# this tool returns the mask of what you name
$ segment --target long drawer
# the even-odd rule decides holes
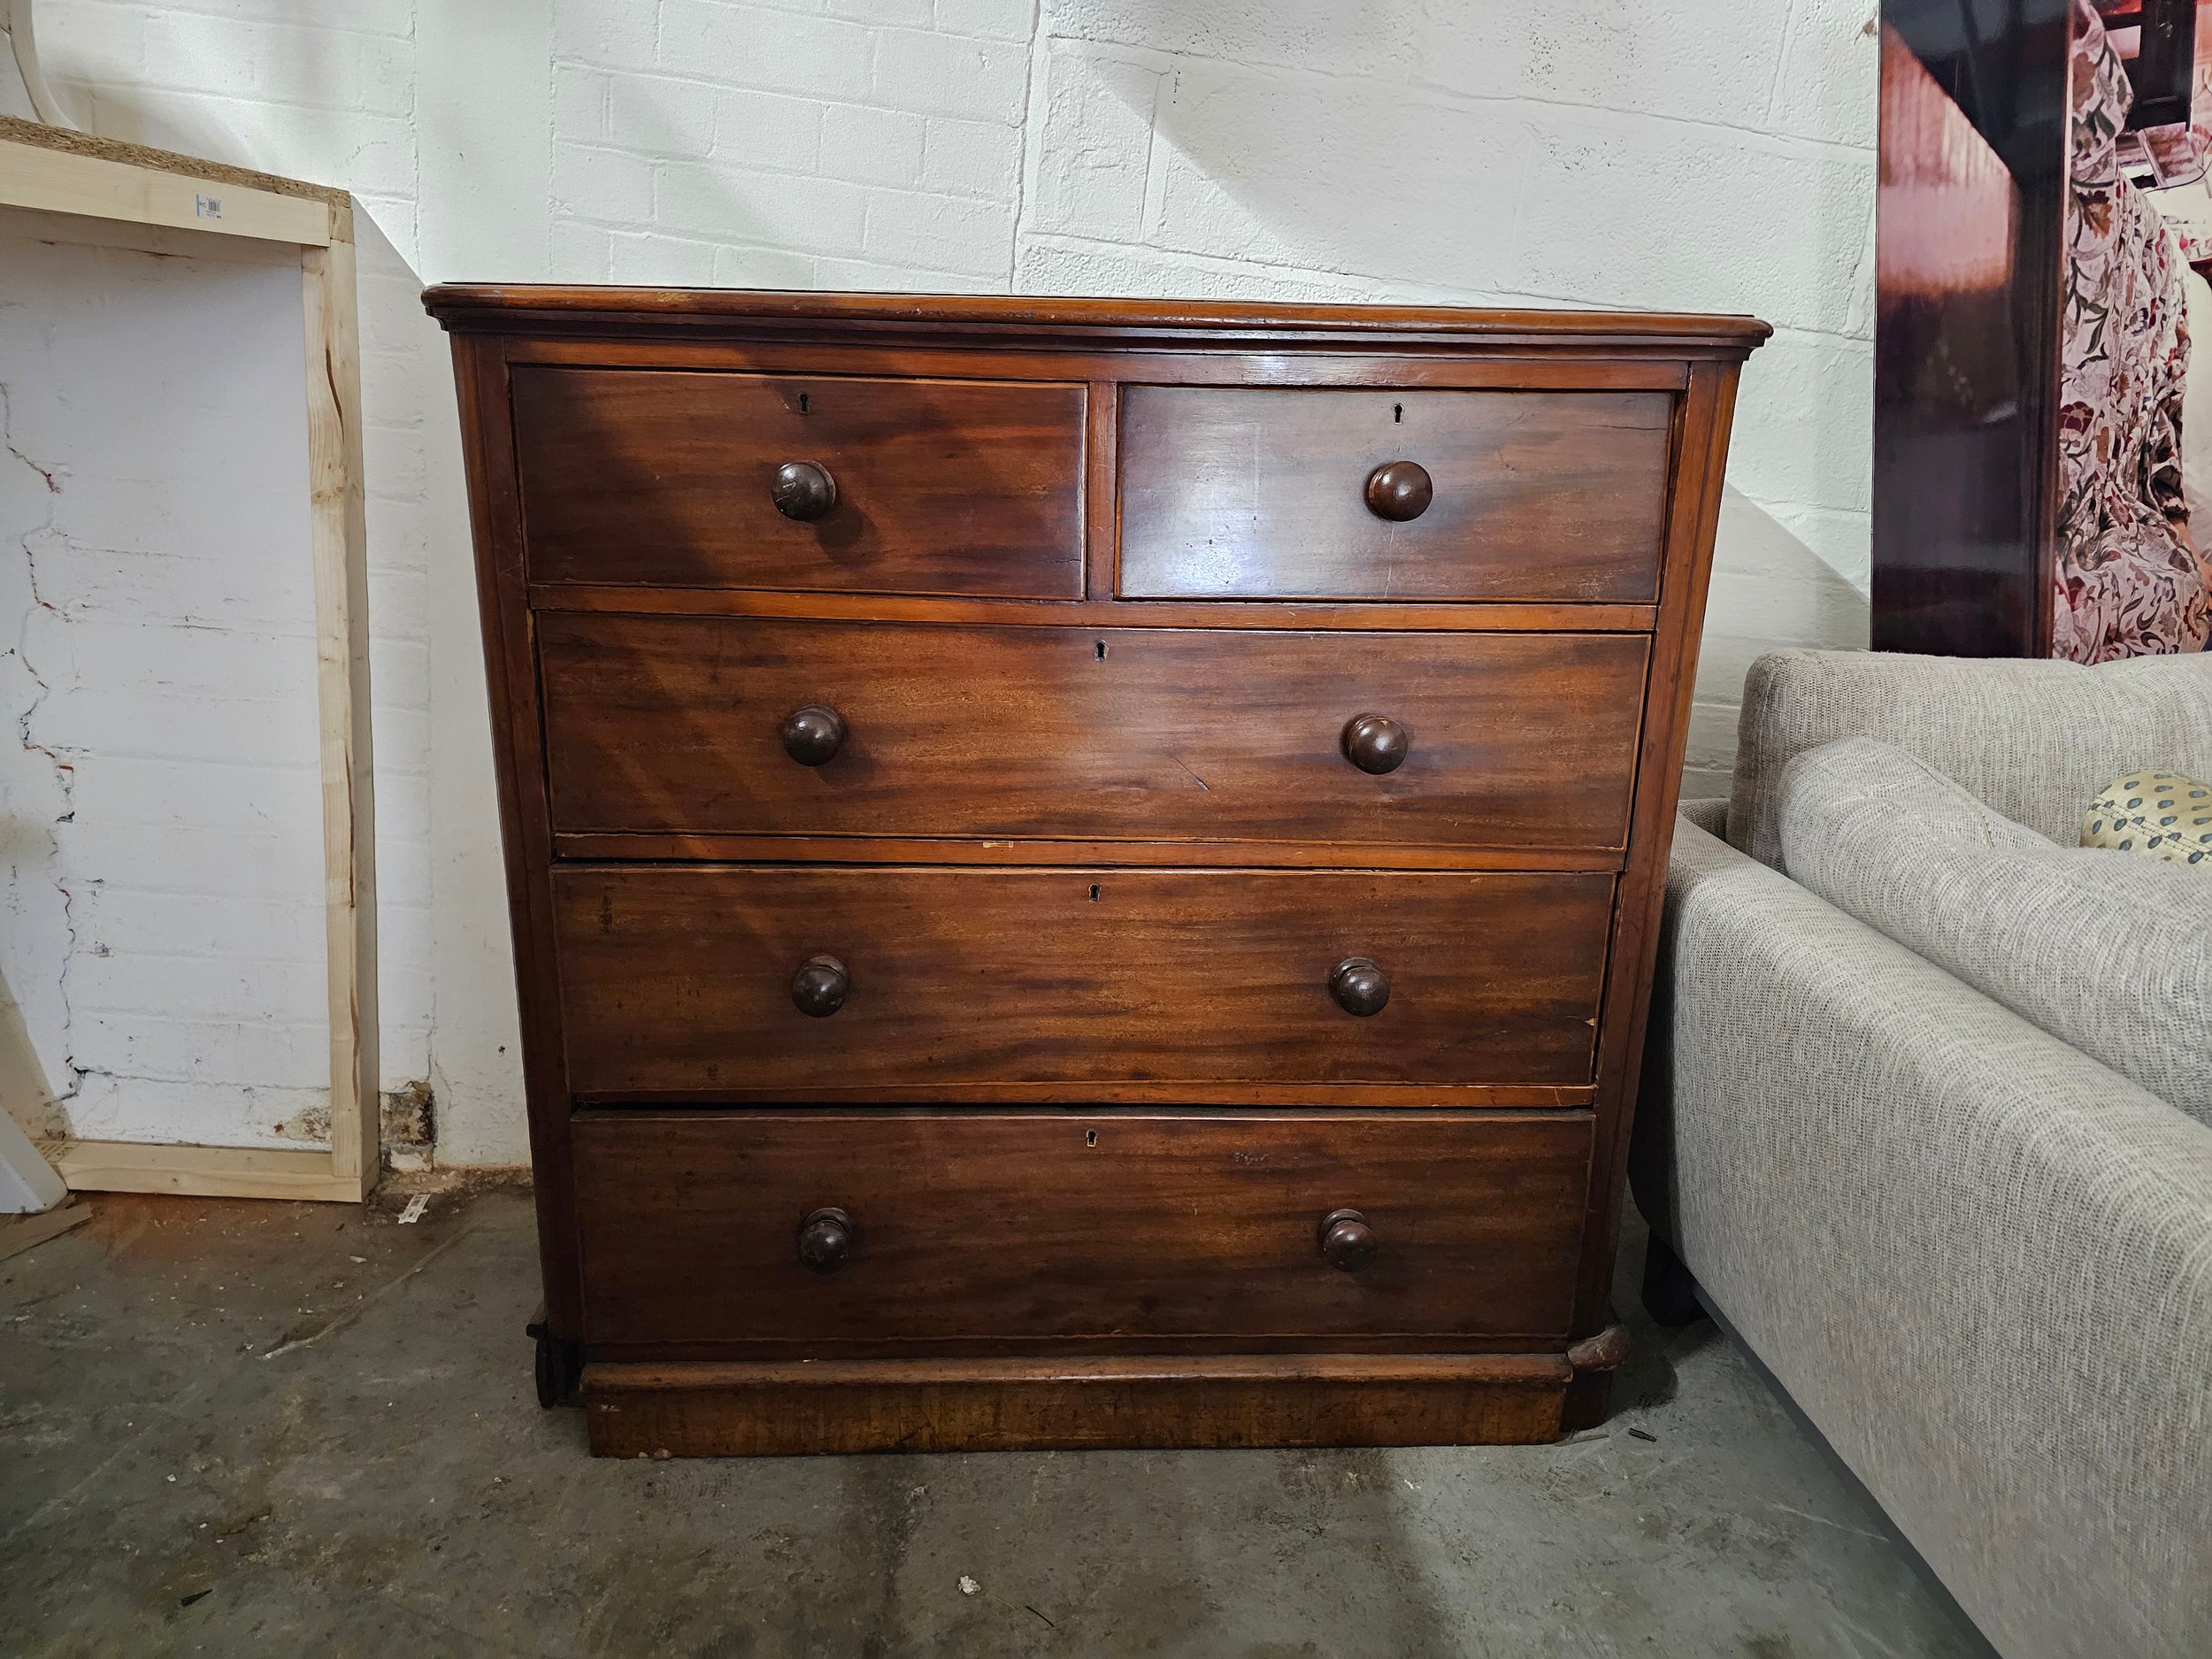
[[[897,625],[547,612],[536,617],[555,827],[562,831],[848,836],[1306,841],[1611,849],[1624,844],[1648,641],[1640,634],[1363,634]],[[809,707],[835,715],[834,741],[796,759],[786,747],[786,721]],[[1353,725],[1379,716],[1398,748],[1361,754]]]
[[[1118,1083],[1588,1085],[1614,885],[1609,875],[567,864],[552,876],[561,1011],[571,1090],[601,1099],[851,1099],[856,1091],[937,1089],[981,1084],[1086,1087]]]
[[[1079,385],[521,366],[513,371],[513,422],[531,580],[829,591],[1068,597],[1082,593],[1081,489],[1086,391]]]
[[[1456,1339],[1559,1339],[1570,1318],[1593,1130],[1587,1115],[1233,1113],[764,1113],[581,1114],[572,1121],[587,1341],[595,1344],[956,1342],[962,1339],[1451,1335]]]

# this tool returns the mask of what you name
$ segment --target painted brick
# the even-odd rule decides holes
[[[827,0],[825,8],[829,16],[867,24],[928,27],[932,21],[932,0]]]
[[[1012,125],[1022,120],[1027,99],[1028,52],[1018,45],[913,31],[885,29],[876,34],[870,87],[872,100],[894,108]]]
[[[860,105],[833,104],[822,111],[820,170],[830,176],[856,182],[912,188],[922,180],[926,127],[926,118],[908,112],[874,109]]]
[[[1536,138],[1523,206],[1521,271],[1534,291],[1588,303],[1754,312],[1778,324],[1833,333],[1848,328],[1872,207],[1873,169],[1852,153],[1710,127],[1633,116],[1547,110],[1531,118]],[[1591,227],[1601,227],[1606,244],[1635,252],[1616,262],[1590,257]]]
[[[615,232],[610,238],[611,260],[611,279],[618,283],[645,286],[700,286],[710,284],[717,246],[711,242],[687,240],[657,233]]]
[[[1874,0],[1797,0],[1770,105],[1762,124],[1779,132],[1871,150],[1878,140],[1878,100],[1871,94],[1878,78],[1879,42]]]
[[[1210,66],[1179,73],[1164,90],[1159,122],[1175,142],[1161,147],[1158,220],[1152,238],[1164,246],[1305,268],[1343,271],[1395,280],[1503,288],[1523,267],[1517,257],[1531,146],[1526,119],[1516,106],[1445,104],[1417,100],[1390,82],[1276,75]]]
[[[1039,0],[935,0],[933,15],[935,28],[943,33],[1025,42],[1030,39],[1037,20]]]
[[[1368,74],[1388,72],[1402,81],[1409,67],[1463,34],[1502,56],[1514,55],[1516,35],[1525,27],[1529,7],[1513,12],[1511,22],[1466,15],[1449,7],[1410,7],[1402,0],[1338,0],[1329,4],[1285,4],[1277,0],[1184,0],[1173,4],[1131,5],[1125,0],[1045,0],[1049,33],[1074,39],[1130,45],[1175,57],[1330,73]]]
[[[658,63],[671,73],[695,75],[733,86],[856,100],[865,96],[872,31],[841,20],[710,0],[663,0]]]
[[[554,151],[552,187],[556,201],[564,211],[582,218],[610,223],[643,225],[654,219],[654,164],[640,157],[616,150],[557,142]]]
[[[1056,44],[1044,66],[1047,88],[1043,129],[1037,142],[1032,223],[1039,232],[1071,234],[1107,242],[1135,242],[1143,232],[1155,115],[1164,78],[1161,70]]]
[[[572,283],[603,283],[611,280],[611,239],[609,232],[603,227],[583,225],[563,218],[551,226],[548,275],[550,281]]]
[[[1004,272],[988,274],[937,270],[901,261],[879,261],[862,258],[822,257],[815,259],[816,286],[828,289],[862,292],[965,294],[1004,292],[1007,286]]]
[[[1436,27],[1424,37],[1414,71],[1417,81],[1468,96],[1525,97],[1582,108],[1663,115],[1748,128],[1763,126],[1784,43],[1786,8],[1772,0],[1700,0],[1692,23],[1672,8],[1610,0],[1553,0],[1517,14],[1511,27]]]
[[[606,142],[650,157],[707,156],[716,144],[718,91],[710,85],[658,75],[630,74],[610,78],[604,118]]]
[[[803,252],[860,253],[869,193],[864,188],[833,180],[747,173],[736,168],[672,163],[660,168],[657,201],[658,220],[672,230],[757,245],[782,246]]]
[[[554,4],[550,8],[552,21],[551,49],[555,60],[581,63],[612,71],[649,71],[657,63],[658,39],[657,8],[650,4],[618,3],[603,4]]]
[[[572,63],[556,63],[553,72],[553,131],[561,139],[587,144],[607,135],[607,111],[613,77],[602,70]]]
[[[1014,201],[1019,196],[1022,154],[1022,131],[994,124],[929,117],[919,177],[922,188],[933,192]]]
[[[74,1131],[84,1138],[151,1141],[173,1140],[179,1125],[189,1125],[210,1144],[296,1148],[302,1142],[275,1134],[273,1126],[326,1103],[326,1089],[230,1086],[93,1075],[85,1078],[69,1109]]]
[[[808,173],[817,170],[823,152],[825,126],[829,117],[845,107],[787,96],[726,88],[717,91],[713,156],[718,164]]]
[[[713,280],[718,286],[773,288],[810,289],[821,286],[816,258],[780,249],[726,246],[716,249],[713,267]]]
[[[867,205],[865,251],[878,260],[906,261],[981,276],[1002,275],[1010,269],[1014,227],[1013,204],[887,191],[872,192]]]

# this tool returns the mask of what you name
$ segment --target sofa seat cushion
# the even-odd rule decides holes
[[[2151,770],[2120,779],[2101,792],[2091,806],[2079,837],[2081,846],[2112,849],[2199,868],[2212,876],[2212,783],[2164,770]]]
[[[1779,818],[1784,871],[1792,879],[2172,1104],[2212,1125],[2212,883],[2188,867],[2093,848],[2066,848],[2008,818],[1921,760],[1870,738],[1847,738],[1798,755],[1782,775]]]

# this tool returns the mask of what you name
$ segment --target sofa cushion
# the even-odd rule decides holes
[[[1999,813],[1924,762],[1872,739],[1851,737],[1798,755],[1783,772],[1778,813],[1785,872],[1796,882],[2173,1104],[2212,1125],[2212,883],[2185,867],[2096,849],[2065,848]]]
[[[2164,770],[2150,770],[2116,780],[2092,803],[2079,837],[2081,846],[2113,849],[2197,867],[2212,876],[2212,783]]]
[[[1962,659],[1870,652],[1790,650],[1766,654],[1754,663],[1745,683],[1727,838],[1732,846],[1780,868],[1778,805],[1783,771],[1795,755],[1840,738],[1868,735],[1916,756],[2008,817],[2070,847],[2077,841],[2085,805],[2113,779],[2149,767],[2166,767],[2201,778],[2212,774],[2212,654],[2140,657],[2089,666],[2062,661]]]

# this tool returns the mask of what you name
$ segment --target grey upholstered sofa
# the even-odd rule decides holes
[[[2099,788],[2146,766],[2212,776],[2212,657],[2143,659],[2100,667],[1796,650],[1761,658],[1747,682],[1732,800],[1686,805],[1678,829],[1632,1175],[1655,1241],[1645,1295],[1663,1323],[1680,1322],[1685,1292],[1700,1290],[1781,1383],[2001,1652],[2007,1655],[2212,1655],[2212,1126],[1819,896],[1784,873],[1783,803],[1790,761],[1842,738],[1875,737],[1954,780],[1993,811],[2070,848]],[[2212,1018],[2199,966],[2170,982],[2171,1035],[2201,1041]],[[2022,944],[2047,953],[2105,948],[2094,925]],[[2206,933],[2212,937],[2212,876],[2206,876]]]

